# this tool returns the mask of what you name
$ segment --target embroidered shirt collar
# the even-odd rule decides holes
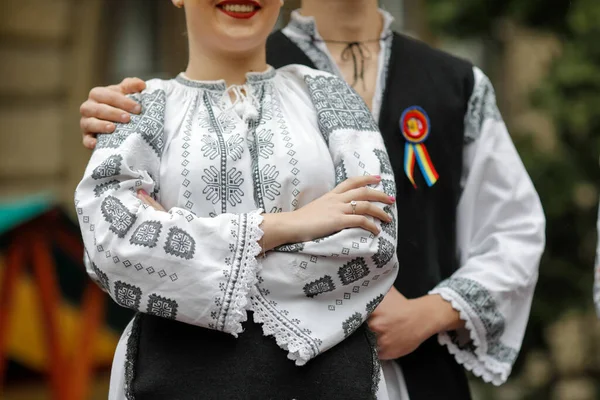
[[[190,79],[186,74],[182,72],[174,79],[182,85],[208,90],[219,91],[225,91],[228,89],[225,80],[203,81]],[[275,77],[276,71],[273,67],[269,66],[264,72],[248,72],[246,75],[246,84],[257,84],[265,82]],[[242,85],[233,85],[236,86],[244,86]]]
[[[287,27],[293,30],[294,32],[303,36],[309,40],[314,39],[323,40],[317,29],[314,17],[310,16],[305,16],[300,13],[300,10],[294,10],[291,15],[291,19]],[[395,18],[388,12],[382,9],[378,9],[384,20],[383,27],[380,38],[384,39],[392,33],[391,26]]]

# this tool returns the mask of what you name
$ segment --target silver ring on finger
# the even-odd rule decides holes
[[[356,214],[356,212],[357,202],[353,200],[353,201],[350,202],[350,204],[352,208],[352,214]]]

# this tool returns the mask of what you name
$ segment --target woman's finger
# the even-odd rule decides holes
[[[121,110],[121,113],[133,113],[138,114],[141,110],[141,106],[135,101],[124,94],[110,89],[106,87],[96,87],[91,90],[89,94],[89,99],[94,101],[97,103],[105,104]]]
[[[116,128],[115,124],[94,118],[84,117],[80,119],[80,127],[84,135],[91,134],[96,134],[113,133]]]
[[[386,222],[390,222],[392,219],[384,210],[372,203],[367,201],[359,201],[361,202],[356,202],[356,206],[354,208],[351,203],[344,205],[345,214],[367,215],[375,218],[381,221]]]
[[[367,175],[363,176],[351,177],[337,185],[332,191],[332,193],[340,194],[350,190],[370,185],[379,183],[381,181],[381,177],[377,175]]]
[[[348,203],[351,201],[363,201],[380,202],[386,204],[394,204],[395,198],[386,194],[382,191],[366,187],[360,187],[345,192],[340,195],[341,202]]]
[[[149,197],[148,193],[143,190],[139,190],[141,191],[138,191],[138,198],[148,205],[154,208],[155,210],[160,211],[165,211],[165,210],[160,203],[159,203],[150,196]]]
[[[130,114],[119,109],[105,104],[103,104],[88,100],[81,105],[80,112],[83,117],[91,117],[108,122],[114,122],[127,123],[131,121]]]
[[[366,217],[362,215],[347,215],[344,219],[344,229],[351,228],[361,228],[366,230],[376,235],[380,233],[379,229],[375,223]]]

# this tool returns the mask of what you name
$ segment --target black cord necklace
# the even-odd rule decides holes
[[[342,61],[346,61],[352,58],[353,64],[353,82],[351,85],[353,88],[360,79],[362,81],[363,87],[366,90],[364,78],[365,66],[365,60],[369,60],[371,58],[372,54],[366,44],[379,42],[387,40],[387,36],[381,38],[363,41],[343,41],[319,39],[314,37],[310,37],[313,43],[319,42],[335,44],[344,44],[345,46],[341,54]]]

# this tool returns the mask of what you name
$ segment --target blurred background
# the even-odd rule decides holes
[[[183,12],[164,0],[0,0],[0,399],[106,399],[111,358],[119,335],[131,314],[115,305],[87,280],[81,261],[82,251],[72,203],[73,192],[90,155],[81,145],[78,110],[92,86],[116,83],[125,77],[171,77],[185,68],[187,55]],[[524,346],[509,382],[498,388],[472,380],[475,399],[527,399],[582,400],[600,399],[600,324],[593,310],[592,291],[600,168],[600,0],[386,0],[379,3],[396,17],[395,29],[470,60],[483,69],[493,79],[502,113],[544,204],[547,220],[547,248],[540,267],[540,276]],[[286,0],[279,27],[285,24],[291,10],[299,6],[299,0]]]

